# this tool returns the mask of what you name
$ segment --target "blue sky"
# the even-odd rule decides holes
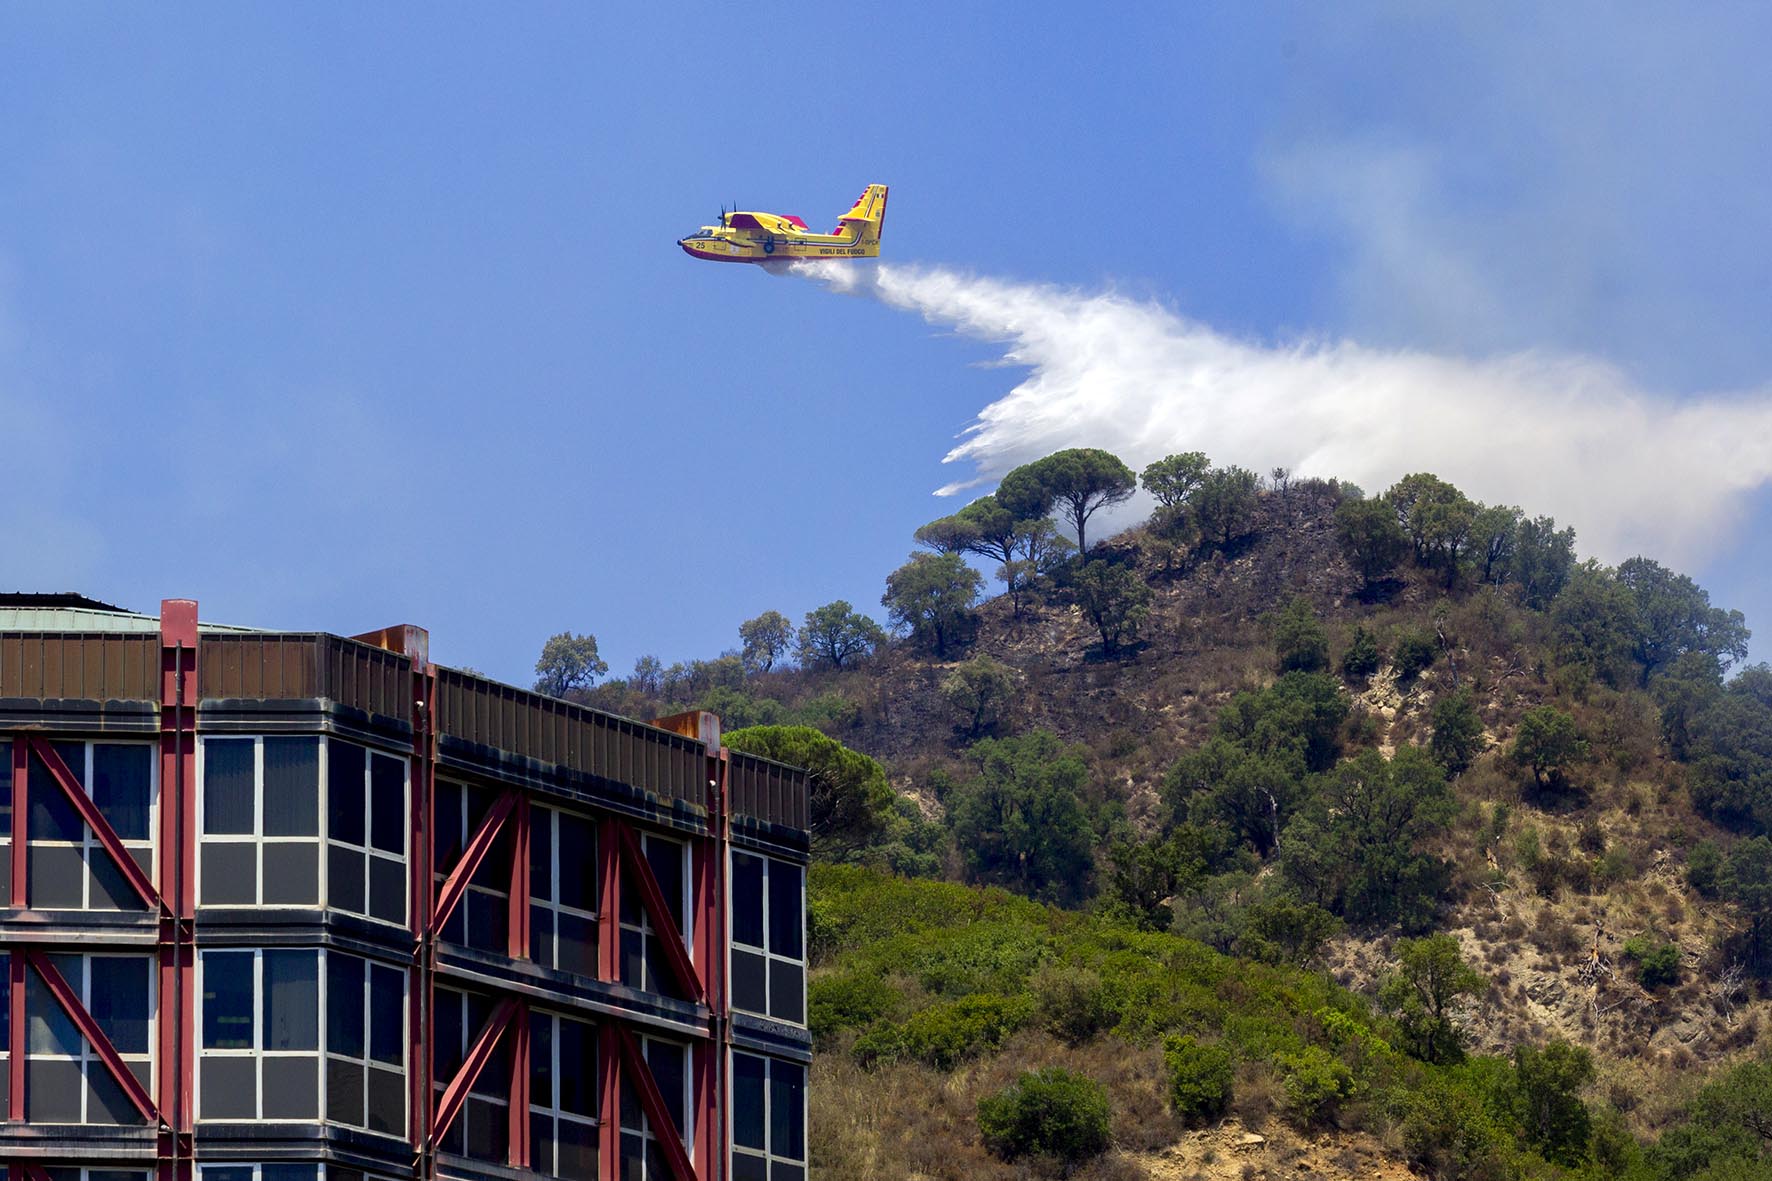
[[[891,259],[1022,289],[1120,295],[1260,350],[1326,342],[1477,367],[1515,356],[1577,357],[1665,407],[1765,404],[1772,389],[1772,86],[1758,60],[1772,17],[1746,7],[1484,5],[1430,15],[1414,5],[1124,5],[1094,20],[1065,4],[850,8],[681,6],[9,6],[0,17],[0,446],[11,495],[0,501],[0,586],[76,590],[148,610],[163,596],[195,596],[216,621],[349,632],[406,620],[430,627],[436,657],[523,682],[546,635],[591,630],[618,673],[645,652],[682,660],[734,645],[739,621],[773,607],[794,616],[839,596],[871,610],[918,524],[953,507],[929,494],[964,473],[940,462],[964,429],[1027,375],[997,363],[1013,339],[751,270],[693,263],[672,242],[728,203],[799,214],[821,229],[871,180],[893,185],[884,246]],[[1681,524],[1704,535],[1685,565],[1772,641],[1772,600],[1760,539],[1772,518],[1755,456]],[[1547,500],[1605,476],[1552,455],[1542,465]],[[1534,470],[1494,494],[1535,509]],[[1532,413],[1542,396],[1496,403]]]

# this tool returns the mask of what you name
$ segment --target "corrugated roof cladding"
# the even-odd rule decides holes
[[[434,714],[440,733],[464,742],[643,790],[666,802],[708,808],[707,747],[695,738],[439,666]],[[205,701],[326,699],[367,714],[405,720],[411,717],[412,661],[402,654],[332,634],[213,631],[205,627],[198,651],[198,696]],[[65,630],[10,626],[23,621],[0,614],[0,698],[158,701],[159,653],[156,619],[119,613],[96,629]],[[808,827],[804,773],[735,751],[729,764],[732,812],[801,831]],[[82,609],[17,609],[37,622],[93,614]]]

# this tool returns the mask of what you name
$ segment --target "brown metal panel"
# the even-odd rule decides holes
[[[40,640],[41,661],[40,672],[42,683],[38,696],[48,698],[62,698],[80,696],[68,691],[63,669],[64,643],[60,637],[43,636]]]
[[[20,683],[21,678],[20,659],[21,638],[17,636],[0,636],[0,697],[10,697],[23,696]]]
[[[101,691],[110,687],[106,672],[108,639],[100,635],[80,645],[80,696],[106,698],[114,695]]]
[[[43,689],[42,646],[41,637],[27,635],[22,651],[22,661],[21,696],[41,698],[45,696]]]

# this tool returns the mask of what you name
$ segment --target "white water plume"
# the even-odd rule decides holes
[[[1772,478],[1772,388],[1674,399],[1642,389],[1617,367],[1590,357],[1526,353],[1486,360],[1371,348],[1340,340],[1274,345],[1237,340],[1149,301],[971,276],[940,268],[806,262],[792,271],[845,293],[869,296],[967,336],[1003,346],[1003,363],[1027,370],[1021,382],[980,412],[944,461],[971,464],[972,473],[938,490],[944,496],[992,482],[1014,466],[1065,447],[1095,446],[1114,452],[1136,469],[1167,454],[1199,449],[1217,463],[1352,480],[1372,494],[1409,472],[1432,471],[1481,501],[1516,505],[1576,527],[1583,551],[1613,562],[1641,551],[1677,564],[1700,561],[1718,550],[1746,510],[1749,495]]]

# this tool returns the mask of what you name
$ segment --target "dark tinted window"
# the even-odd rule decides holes
[[[311,738],[282,738],[270,737],[263,739],[264,782],[264,834],[271,836],[318,836],[318,740]]]
[[[150,1048],[149,1024],[150,1014],[150,960],[144,956],[93,956],[90,961],[89,1012],[120,1054],[147,1054]]]
[[[764,945],[764,863],[762,858],[748,854],[734,853],[732,863],[731,895],[732,899],[732,938],[734,942],[759,947]]]
[[[365,749],[349,743],[331,739],[328,744],[328,798],[329,836],[333,839],[359,845],[365,844]]]
[[[250,740],[211,740],[204,741],[203,799],[204,805],[203,833],[213,835],[237,835],[253,833],[254,743]]]
[[[374,848],[387,852],[399,854],[404,852],[407,826],[405,799],[405,762],[401,759],[377,754],[372,757],[372,816],[371,839]]]
[[[652,838],[646,842],[646,856],[663,895],[672,919],[680,931],[684,928],[683,899],[683,847],[675,841]]]
[[[745,1054],[733,1054],[733,1141],[735,1145],[760,1150],[766,1149],[765,1104],[766,1094],[766,1064],[762,1058]]]
[[[119,837],[125,840],[146,840],[150,838],[151,781],[153,749],[143,744],[126,745],[101,743],[93,747],[93,764],[90,794],[97,808]]]
[[[369,1056],[374,1060],[398,1066],[403,1062],[404,1029],[403,1022],[404,974],[397,969],[379,964],[370,964],[370,1006],[371,1012]]]
[[[312,906],[317,904],[319,895],[318,874],[318,844],[310,842],[283,843],[265,843],[263,850],[265,880],[263,898],[265,905],[282,906]]]
[[[203,903],[213,905],[252,904],[257,901],[257,884],[256,847],[250,842],[206,843],[200,849],[202,886],[201,893]]]
[[[769,876],[770,910],[770,950],[775,954],[796,958],[802,955],[802,930],[801,869],[796,865],[777,860],[771,863]]]
[[[331,1052],[357,1058],[365,1055],[365,1023],[363,995],[365,961],[355,957],[334,953],[328,955],[328,1025],[327,1032],[328,1048]]]
[[[265,951],[264,956],[264,1048],[270,1050],[318,1050],[318,954],[311,951]]]
[[[598,1115],[596,1034],[593,1025],[561,1017],[559,1030],[561,1071],[560,1094],[560,1110],[588,1117]]]
[[[563,905],[587,911],[594,910],[597,891],[597,856],[595,826],[590,820],[562,813],[559,818],[559,833],[560,891],[558,901]]]
[[[771,1153],[799,1161],[805,1158],[804,1131],[804,1069],[800,1065],[776,1059],[771,1065]]]
[[[203,986],[203,1047],[213,1049],[243,1049],[252,1047],[254,955],[249,952],[205,952],[202,958]]]
[[[30,764],[29,786],[30,790],[28,836],[32,841],[47,840],[79,843],[84,840],[85,826],[74,806],[42,761],[33,757]],[[77,779],[85,763],[82,753],[76,761],[73,757],[65,759]]]

